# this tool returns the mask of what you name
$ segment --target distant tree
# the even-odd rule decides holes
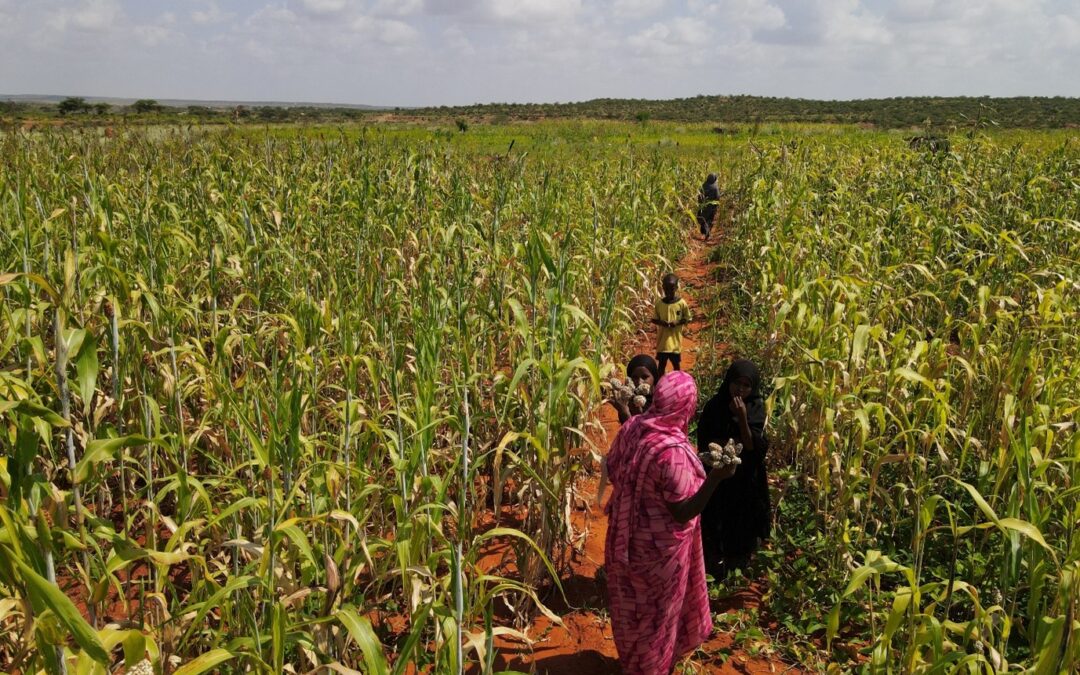
[[[104,102],[100,102],[93,105],[95,114],[101,116],[107,114],[111,108],[110,104]]]
[[[459,118],[455,120],[458,131],[463,133],[468,131],[469,126],[466,120],[462,119],[463,118]]]
[[[132,109],[138,113],[148,113],[155,112],[161,109],[160,103],[153,99],[139,99],[132,104]]]
[[[70,113],[75,113],[84,112],[90,109],[90,106],[83,97],[67,97],[58,104],[58,110],[61,115],[66,115]]]
[[[261,120],[268,121],[284,121],[289,119],[289,111],[284,108],[276,106],[263,106],[256,109],[256,113]]]

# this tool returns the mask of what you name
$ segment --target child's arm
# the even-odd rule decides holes
[[[684,300],[683,307],[682,318],[679,323],[679,325],[685,325],[691,323],[692,319],[692,314],[689,305]]]
[[[674,326],[670,323],[659,318],[659,309],[654,306],[654,316],[651,320],[651,323],[655,325],[669,328]]]

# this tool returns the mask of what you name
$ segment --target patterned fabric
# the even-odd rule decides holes
[[[680,525],[671,515],[666,504],[684,501],[698,491],[706,475],[686,435],[686,427],[696,408],[697,392],[693,377],[681,371],[662,377],[655,388],[651,410],[628,421],[619,432],[608,455],[607,464],[613,492],[606,509],[609,518],[605,557],[613,632],[623,671],[630,675],[669,675],[677,659],[694,649],[706,639],[712,631],[698,517]]]

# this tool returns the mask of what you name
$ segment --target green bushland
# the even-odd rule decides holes
[[[0,101],[0,119],[47,119],[61,117],[69,124],[163,123],[188,124],[345,124],[391,118],[419,123],[447,123],[464,132],[481,123],[531,122],[557,120],[607,120],[648,124],[655,122],[707,123],[719,133],[736,133],[741,125],[755,131],[765,125],[784,123],[849,124],[881,129],[932,129],[951,131],[980,126],[1008,128],[1080,128],[1080,97],[904,97],[833,101],[741,95],[702,95],[688,98],[661,100],[633,99],[599,99],[569,103],[497,103],[409,108],[370,109],[301,105],[188,105],[183,107],[154,105],[158,102],[145,100],[128,105],[87,104],[84,99],[71,98],[55,103],[32,101]]]

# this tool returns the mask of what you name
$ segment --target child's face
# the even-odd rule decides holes
[[[753,384],[749,377],[741,376],[733,380],[730,388],[730,392],[733,397],[745,399],[751,395],[753,387]]]
[[[666,297],[674,297],[678,289],[678,280],[677,279],[673,280],[665,280],[663,283],[663,289]]]
[[[649,369],[644,366],[640,366],[631,371],[630,378],[635,386],[639,386],[643,383],[650,385],[650,387],[654,385],[654,379]]]

